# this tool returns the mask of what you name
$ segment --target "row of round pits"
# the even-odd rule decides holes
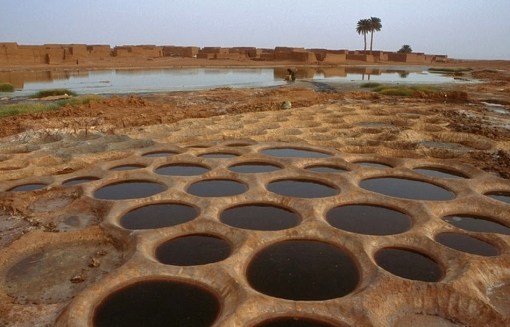
[[[493,199],[498,200],[498,201],[510,204],[510,192],[492,192],[485,195],[487,195]]]
[[[210,291],[198,286],[183,282],[151,280],[135,283],[119,290],[105,298],[96,309],[93,321],[95,327],[123,326],[128,327],[134,326],[159,327],[167,326],[200,327],[211,326],[218,317],[221,307],[219,299]]]
[[[125,165],[121,165],[117,166],[111,168],[110,171],[127,171],[139,169],[145,168],[145,166],[140,164],[129,164]]]
[[[456,233],[446,232],[445,233],[441,233],[435,236],[435,240],[441,244],[450,248],[460,251],[472,254],[483,256],[495,256],[500,254],[498,248],[489,243],[473,237],[466,235]]]
[[[222,222],[233,227],[244,229],[253,230],[271,231],[280,230],[291,228],[296,226],[300,223],[301,219],[299,215],[287,209],[271,205],[261,204],[251,204],[228,209],[222,212],[220,219]]]
[[[272,148],[270,149],[261,150],[263,154],[275,157],[279,157],[304,158],[322,158],[329,157],[332,155],[327,153],[316,151],[300,149],[292,148]]]
[[[248,188],[245,184],[236,181],[230,180],[203,180],[205,181],[200,181],[193,184],[188,188],[187,192],[194,195],[204,197],[212,197],[231,196],[240,194],[246,192]]]
[[[182,176],[194,176],[203,174],[209,171],[209,168],[201,165],[191,164],[172,164],[168,165],[162,166],[155,170],[156,173],[161,175]]]
[[[120,220],[121,226],[127,229],[135,230],[140,229],[155,229],[173,226],[193,220],[198,216],[198,210],[192,206],[176,203],[157,203],[134,209],[125,214]]]
[[[267,185],[268,190],[274,193],[286,196],[305,198],[317,198],[333,196],[339,194],[339,190],[332,186],[326,184],[308,180],[288,179],[283,180],[279,180],[271,182]]]
[[[176,152],[170,151],[155,151],[153,152],[149,152],[142,155],[144,157],[154,158],[167,157],[177,154]]]
[[[155,253],[156,257],[161,263],[170,265],[183,266],[202,265],[221,261],[229,257],[231,253],[231,247],[228,242],[218,237],[209,235],[186,235],[168,241],[158,246]]]
[[[375,261],[380,267],[397,276],[408,279],[429,282],[437,282],[443,277],[443,273],[439,265],[432,259],[427,256],[412,250],[409,250],[397,248],[386,248],[378,251],[375,256]]]
[[[16,186],[8,190],[8,191],[19,192],[24,192],[38,190],[42,189],[48,186],[47,184],[41,183],[33,183],[29,184],[25,184]]]
[[[313,172],[324,173],[341,173],[349,171],[349,170],[343,167],[332,165],[316,165],[314,166],[305,167],[307,168],[305,169]]]
[[[251,260],[247,269],[247,278],[252,287],[258,291],[270,296],[292,300],[309,301],[318,301],[342,297],[350,293],[357,287],[359,280],[357,265],[348,253],[337,247],[324,242],[308,240],[290,240],[277,243],[262,250]]]
[[[146,197],[162,192],[166,189],[166,186],[158,183],[153,182],[132,180],[128,180],[123,182],[115,183],[104,186],[95,191],[94,196],[99,199],[114,200],[118,200],[140,198]]]
[[[100,178],[92,176],[88,176],[90,177],[80,177],[67,180],[62,183],[62,185],[67,186],[72,186],[81,184],[93,181],[99,180]]]
[[[455,197],[454,193],[446,189],[433,184],[421,181],[410,179],[387,177],[381,178],[374,178],[361,181],[360,186],[365,189],[386,195],[400,198],[420,200],[449,200]]]
[[[413,169],[414,171],[419,173],[423,175],[435,177],[446,178],[454,179],[463,178],[470,178],[463,173],[456,171],[439,168],[430,168],[426,167],[428,168],[417,168]]]
[[[333,327],[337,326],[326,322],[320,321],[313,319],[297,317],[281,317],[273,319],[257,324],[255,327]]]
[[[334,208],[329,211],[326,216],[327,221],[334,227],[350,232],[371,235],[385,235],[398,234],[406,231],[411,228],[411,221],[408,216],[400,212],[390,209],[378,206],[366,205],[347,205]]]
[[[469,231],[476,232],[497,233],[501,234],[510,235],[510,228],[498,222],[492,220],[479,217],[463,216],[448,216],[443,219],[450,224],[462,229]]]
[[[229,167],[229,171],[230,170],[237,173],[264,173],[276,171],[281,169],[282,168],[278,166],[273,164],[265,163],[240,163],[242,164],[237,164]]]

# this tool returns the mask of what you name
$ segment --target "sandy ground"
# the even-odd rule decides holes
[[[186,158],[197,156],[202,148],[225,152],[231,147],[250,160],[261,160],[250,151],[264,145],[325,149],[350,164],[359,160],[383,162],[395,167],[395,173],[408,174],[411,166],[453,167],[472,177],[471,185],[459,187],[459,200],[451,208],[473,205],[483,213],[493,213],[505,226],[510,226],[509,205],[486,203],[474,196],[471,203],[467,194],[491,191],[494,187],[510,193],[510,62],[455,62],[449,66],[471,66],[475,70],[461,78],[478,78],[481,83],[446,86],[439,96],[420,96],[408,98],[383,96],[346,84],[330,84],[325,88],[303,80],[277,88],[247,89],[222,88],[204,91],[106,97],[88,105],[66,107],[58,111],[1,118],[0,175],[0,326],[52,326],[57,322],[63,326],[88,325],[95,299],[102,298],[110,287],[116,288],[114,279],[140,278],[136,271],[144,238],[150,239],[153,235],[136,237],[119,227],[112,215],[121,211],[118,204],[93,198],[91,186],[63,187],[62,181],[82,176],[94,176],[106,180],[93,187],[135,176],[143,180],[145,175],[111,175],[107,169],[115,164],[143,163],[152,169],[156,164],[134,158],[144,151],[170,148]],[[415,323],[419,325],[474,326],[483,321],[489,327],[509,323],[510,240],[508,235],[484,236],[498,244],[502,254],[495,260],[468,257],[469,265],[465,273],[456,272],[435,289],[431,286],[429,296],[400,311],[391,307],[391,303],[405,307],[405,301],[393,299],[386,305],[377,304],[367,294],[391,294],[393,287],[401,292],[425,292],[426,287],[418,283],[401,283],[361,263],[372,275],[363,277],[366,294],[331,304],[349,312],[341,322],[348,325],[365,326],[403,326]],[[258,296],[248,295],[249,300],[227,300],[227,309],[239,301],[240,313],[222,314],[216,326],[242,326],[242,314],[272,317],[270,311],[256,306]],[[261,303],[270,304],[294,315],[303,310],[310,316],[315,312],[327,321],[335,318],[334,309],[325,309],[329,304],[298,305],[294,310],[270,299],[260,299]],[[42,190],[29,192],[8,192],[16,185],[41,182],[50,186]],[[416,215],[423,211],[436,218],[445,210],[422,201]],[[265,236],[258,233],[251,241],[239,246],[244,252],[258,248]],[[354,239],[361,244],[397,244],[400,240]],[[197,224],[192,226],[209,232],[224,233],[222,227]],[[431,229],[419,223],[412,235],[426,235]],[[222,290],[233,282],[218,277],[219,282],[213,286]],[[225,175],[225,167],[213,165],[216,178]],[[312,238],[324,238],[323,234],[296,229]],[[208,280],[198,272],[189,274],[204,284]],[[416,241],[416,246],[430,251],[428,242]],[[147,274],[167,274],[156,268],[147,268]],[[292,109],[282,109],[284,101],[291,101]],[[266,177],[258,177],[253,183],[267,183]],[[297,210],[310,210],[307,205],[298,203]],[[170,187],[179,188],[179,182],[164,182]],[[441,302],[441,296],[449,296],[450,304]],[[400,203],[388,201],[393,207],[403,207]],[[465,294],[456,293],[464,286],[468,289]],[[455,254],[444,252],[454,262]],[[226,205],[218,200],[212,207]],[[464,283],[480,285],[477,290]]]

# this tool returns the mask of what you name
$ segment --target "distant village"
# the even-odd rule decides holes
[[[14,42],[0,43],[0,66],[30,65],[89,64],[99,61],[112,61],[118,58],[144,58],[148,60],[167,57],[194,58],[214,60],[261,61],[281,61],[312,65],[316,64],[333,65],[354,61],[369,63],[381,63],[386,62],[426,64],[436,62],[447,62],[448,56],[419,53],[402,53],[383,51],[361,51],[295,48],[291,47],[276,47],[272,49],[249,47],[233,47],[229,48],[217,47],[169,46],[143,45],[112,47],[108,45],[62,44],[28,45],[19,45]]]

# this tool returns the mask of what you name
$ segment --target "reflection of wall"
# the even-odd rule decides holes
[[[332,77],[346,77],[347,75],[346,68],[344,67],[339,67],[335,68],[323,68],[320,70],[323,74],[325,78]]]
[[[76,77],[81,76],[85,77],[89,75],[89,71],[13,71],[9,72],[0,72],[0,82],[4,82],[12,84],[15,88],[22,89],[26,83],[33,82],[50,82],[56,80],[66,80],[72,77]]]
[[[313,79],[316,73],[317,72],[315,68],[299,67],[301,68],[295,69],[294,68],[296,78],[299,79]],[[273,71],[273,75],[275,79],[285,79],[288,75],[288,73],[287,68],[274,68]]]

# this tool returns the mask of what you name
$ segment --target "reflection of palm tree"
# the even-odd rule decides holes
[[[364,51],[366,51],[367,47],[366,35],[370,32],[371,28],[370,21],[369,19],[362,19],[358,21],[357,24],[356,30],[358,34],[363,35],[364,39]]]
[[[373,39],[373,35],[374,31],[380,31],[382,28],[381,19],[377,17],[372,17],[368,20],[369,22],[370,30],[371,34],[370,51],[372,52]]]

